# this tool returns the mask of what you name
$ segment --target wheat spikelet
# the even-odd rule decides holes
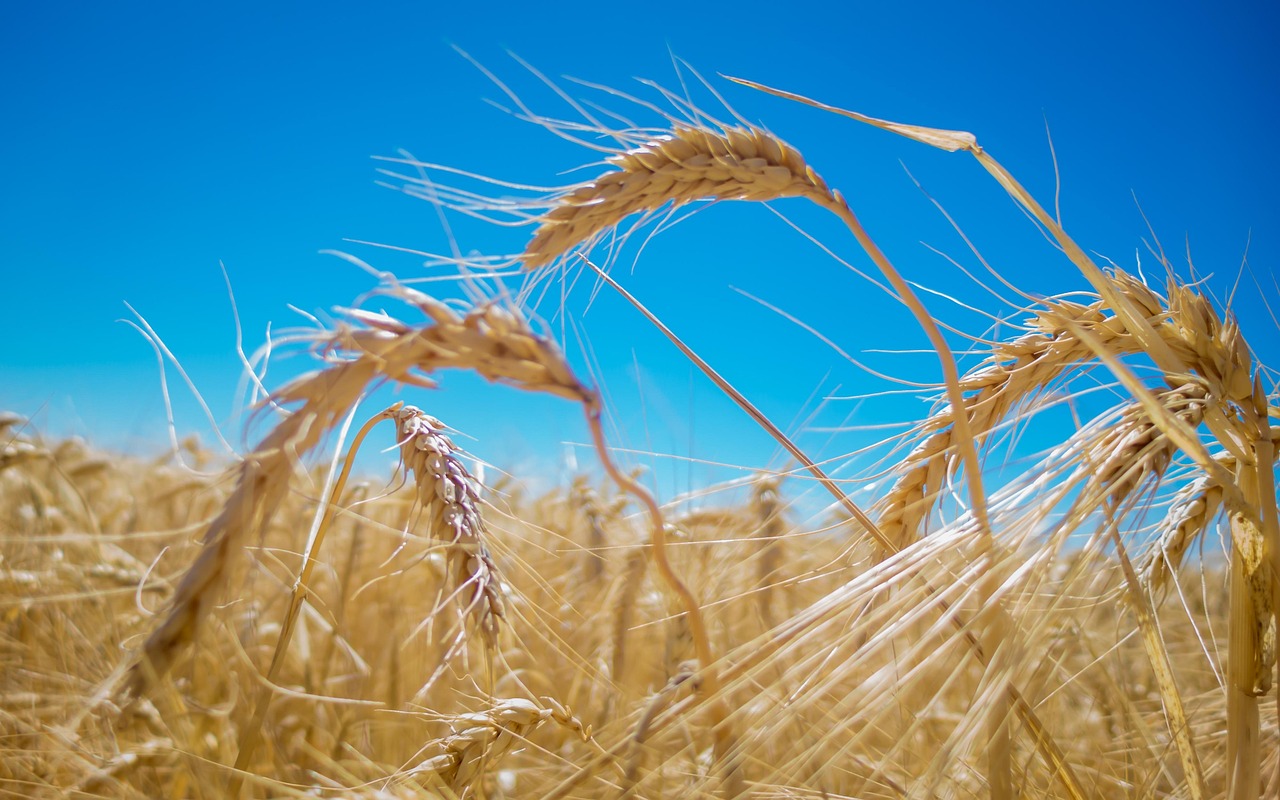
[[[1250,371],[1252,357],[1234,320],[1223,321],[1205,296],[1194,291],[1192,287],[1171,280],[1168,289],[1168,325],[1159,332],[1172,351],[1205,379],[1213,397],[1222,400],[1241,401],[1250,397],[1252,390]]]
[[[0,471],[43,457],[47,455],[38,445],[24,440],[17,439],[6,443],[0,449]]]
[[[1175,445],[1151,419],[1141,404],[1133,403],[1125,409],[1120,420],[1095,440],[1085,452],[1104,454],[1101,464],[1089,464],[1091,481],[1102,488],[1111,504],[1115,507],[1150,476],[1163,475],[1176,451]],[[1191,382],[1175,389],[1156,393],[1162,405],[1176,417],[1194,429],[1199,426],[1209,400],[1207,390],[1201,383]]]
[[[443,432],[444,424],[413,406],[403,406],[390,412],[394,420],[403,464],[416,478],[418,498],[427,522],[428,534],[447,543],[446,556],[455,585],[454,589],[489,647],[495,647],[504,610],[502,581],[484,542],[485,535],[478,494],[473,479],[458,458],[452,441]]]
[[[522,258],[525,268],[531,270],[547,265],[581,244],[588,243],[632,214],[656,210],[669,203],[679,206],[703,199],[733,199],[759,201],[804,196],[832,199],[834,194],[794,148],[765,131],[755,128],[727,127],[720,131],[681,125],[637,148],[609,157],[606,162],[617,168],[589,182],[568,188],[552,199],[551,208],[537,220],[539,225]]]
[[[17,413],[6,411],[0,412],[0,436],[8,435],[10,428],[22,426],[26,424],[27,420]]]
[[[1154,593],[1161,591],[1180,567],[1187,551],[1196,538],[1202,533],[1221,507],[1222,489],[1208,476],[1203,476],[1182,487],[1174,498],[1166,518],[1164,530],[1152,552],[1148,556],[1143,570],[1146,581]]]
[[[603,552],[608,543],[604,527],[605,518],[616,516],[620,511],[625,500],[621,498],[617,499],[607,508],[602,508],[598,494],[587,482],[585,478],[579,478],[574,481],[572,492],[574,503],[585,518],[587,525],[587,535],[582,561],[583,583],[589,589],[599,583],[603,577],[606,564]]]

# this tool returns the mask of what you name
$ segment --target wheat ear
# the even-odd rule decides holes
[[[590,736],[590,730],[563,705],[548,697],[543,697],[544,708],[525,698],[497,699],[491,708],[479,712],[463,714],[451,719],[452,734],[427,746],[439,752],[407,770],[400,779],[422,782],[430,789],[445,787],[450,796],[483,796],[472,791],[482,779],[486,765],[492,766],[514,749],[518,749],[533,731],[547,721],[552,721],[577,733],[586,741]]]
[[[1069,332],[1061,321],[1064,317],[1087,328],[1111,348],[1133,351],[1137,345],[1119,318],[1107,315],[1105,300],[1086,305],[1060,300],[1047,300],[1026,323],[1032,331],[1012,341],[995,344],[983,363],[962,377],[960,385],[967,398],[964,409],[970,433],[981,441],[1014,409],[1037,394],[1076,365],[1091,358],[1091,350]],[[877,521],[885,536],[900,548],[913,542],[945,483],[958,467],[954,405],[946,405],[919,427],[925,439],[894,469],[899,475],[878,505]],[[1114,277],[1123,292],[1148,315],[1158,315],[1164,311],[1158,297],[1144,285],[1122,272]]]
[[[600,499],[596,491],[587,484],[585,478],[576,478],[572,490],[573,502],[585,518],[587,526],[587,535],[582,558],[582,569],[584,586],[595,587],[603,579],[606,562],[603,554],[608,542],[604,527],[606,518],[614,516],[621,511],[622,501],[614,501],[607,508],[602,508]]]
[[[1187,484],[1175,495],[1166,519],[1164,530],[1144,566],[1145,580],[1153,592],[1160,592],[1179,569],[1192,543],[1202,533],[1221,507],[1222,491],[1207,475]]]
[[[647,546],[638,546],[631,551],[626,560],[624,569],[614,594],[612,626],[611,678],[620,690],[624,690],[628,661],[627,639],[634,622],[636,606],[640,592],[647,570],[649,559]]]
[[[444,424],[413,406],[405,405],[388,409],[387,415],[394,420],[403,464],[415,477],[419,503],[423,509],[429,535],[446,543],[447,560],[455,584],[454,589],[488,647],[495,648],[505,610],[502,581],[486,545],[480,499],[473,479],[457,456],[452,440],[443,433]]]
[[[1150,417],[1140,403],[1133,403],[1124,409],[1118,422],[1107,430],[1086,448],[1086,453],[1100,453],[1103,457],[1100,463],[1086,463],[1093,484],[1102,488],[1108,501],[1114,508],[1152,476],[1162,476],[1178,449]],[[1175,417],[1193,429],[1200,425],[1209,401],[1208,392],[1203,383],[1189,382],[1177,388],[1156,393],[1159,402]]]
[[[1223,491],[1211,475],[1204,475],[1182,487],[1175,496],[1166,515],[1159,538],[1144,563],[1144,578],[1154,593],[1159,593],[1181,566],[1187,551],[1222,507]],[[1236,470],[1236,458],[1227,452],[1216,455],[1217,460],[1229,474]],[[1280,448],[1280,427],[1271,427],[1272,453],[1276,454]]]
[[[611,156],[606,162],[617,170],[604,173],[592,182],[571,188],[551,198],[552,207],[543,215],[521,261],[531,270],[546,266],[568,252],[590,242],[632,214],[656,210],[669,203],[678,206],[707,198],[767,201],[784,197],[817,196],[829,198],[833,195],[823,180],[809,167],[797,150],[761,129],[729,127],[721,132],[681,125],[637,148]]]

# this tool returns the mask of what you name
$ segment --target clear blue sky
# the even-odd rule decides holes
[[[127,301],[148,319],[187,368],[233,441],[241,441],[234,411],[240,368],[220,261],[233,281],[249,350],[262,342],[267,324],[285,328],[301,321],[286,305],[317,311],[348,302],[371,287],[369,277],[319,250],[339,247],[406,278],[422,272],[418,260],[345,242],[349,238],[444,253],[448,243],[429,205],[376,185],[376,157],[406,149],[416,156],[512,180],[543,184],[592,157],[484,103],[502,94],[450,47],[465,48],[545,114],[568,112],[506,53],[509,49],[550,76],[570,75],[639,92],[636,75],[676,87],[672,52],[706,75],[737,110],[797,145],[829,182],[845,191],[871,231],[907,277],[1000,311],[921,242],[977,265],[906,174],[904,166],[953,214],[990,260],[1028,292],[1050,293],[1086,287],[973,162],[719,81],[716,72],[744,76],[876,116],[969,131],[1044,200],[1052,201],[1053,169],[1044,131],[1050,127],[1063,179],[1065,225],[1084,246],[1129,268],[1148,233],[1132,194],[1177,262],[1188,246],[1198,267],[1227,284],[1245,254],[1271,290],[1280,251],[1280,161],[1275,146],[1280,96],[1280,20],[1272,3],[799,3],[667,4],[533,3],[33,3],[8,5],[0,23],[0,244],[5,302],[0,324],[0,407],[32,415],[41,430],[144,451],[163,448],[166,435],[155,360],[148,344],[123,323]],[[802,317],[849,351],[925,346],[919,331],[885,297],[823,256],[765,209],[724,205],[708,210],[653,243],[633,273],[618,270],[626,284],[784,426],[804,412],[811,394],[882,389],[807,335],[732,290],[737,287]],[[629,446],[736,463],[764,464],[774,447],[623,306],[605,297],[584,322]],[[571,409],[450,377],[441,393],[405,396],[477,438],[471,448],[510,467],[556,457],[556,442],[585,438]],[[454,231],[464,251],[513,252],[529,231],[497,231],[456,218]],[[848,236],[828,221],[787,203],[778,205],[859,266],[867,266]],[[937,377],[934,357],[870,355],[866,361],[897,376]],[[1237,305],[1256,346],[1280,338],[1260,302],[1246,295]],[[174,396],[180,431],[208,432],[201,414],[180,386]],[[863,424],[918,416],[926,406],[908,398],[893,409],[859,411]],[[977,334],[986,326],[980,318],[931,298],[938,315]],[[804,440],[823,457],[858,444],[812,432]],[[697,470],[670,477],[670,492],[704,476]],[[828,408],[819,425],[838,424],[851,408]]]

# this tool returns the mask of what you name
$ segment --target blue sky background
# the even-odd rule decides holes
[[[968,130],[1047,204],[1055,192],[1046,121],[1057,151],[1065,226],[1087,248],[1130,268],[1149,235],[1133,195],[1178,265],[1189,252],[1218,292],[1231,284],[1246,251],[1274,306],[1280,241],[1280,161],[1274,145],[1280,96],[1280,16],[1270,3],[697,3],[656,6],[586,3],[215,3],[8,4],[0,16],[0,252],[6,301],[0,321],[0,407],[32,416],[39,430],[147,453],[163,449],[167,437],[156,362],[149,344],[119,319],[138,308],[188,370],[233,445],[243,446],[233,321],[219,262],[226,264],[250,351],[274,329],[302,323],[289,304],[314,313],[349,302],[372,287],[370,277],[320,250],[341,248],[406,278],[424,274],[420,259],[346,242],[350,239],[445,253],[449,243],[431,206],[375,184],[378,157],[406,149],[418,157],[515,181],[550,185],[574,179],[559,173],[596,158],[486,104],[503,94],[450,46],[463,47],[542,113],[564,116],[566,108],[506,53],[513,52],[549,76],[569,75],[639,93],[638,75],[678,88],[672,52],[703,73],[738,112],[795,144],[824,177],[847,194],[869,230],[908,278],[998,313],[1008,313],[923,242],[976,269],[976,261],[903,168],[950,212],[991,263],[1026,291],[1044,294],[1087,288],[1085,282],[1038,234],[974,162],[723,82],[716,72],[739,75],[887,119]],[[871,366],[899,377],[936,380],[936,357],[863,351],[923,348],[926,342],[911,319],[874,288],[829,259],[764,208],[724,203],[702,212],[651,243],[632,272],[629,257],[617,267],[620,279],[785,428],[804,418],[818,397],[885,389],[806,333],[733,290],[747,291],[805,320]],[[605,293],[582,320],[616,413],[618,443],[638,449],[738,464],[765,465],[776,448],[626,306]],[[586,439],[574,408],[448,375],[442,392],[404,395],[476,439],[463,442],[481,456],[517,470],[559,470],[566,443]],[[913,396],[886,403],[830,403],[813,424],[818,428],[918,418],[928,407]],[[450,218],[460,248],[481,253],[518,252],[530,233]],[[860,268],[871,268],[845,231],[796,200],[775,206]],[[1274,357],[1278,330],[1247,278],[1236,306],[1255,348]],[[821,458],[852,450],[874,434],[815,431],[801,438]],[[185,388],[173,390],[178,429],[211,438],[208,424]],[[661,468],[660,488],[668,495],[716,476],[708,467]],[[976,334],[989,323],[937,297],[927,300],[937,316]],[[309,365],[296,357],[269,374],[270,384]],[[712,95],[694,86],[697,102],[724,119]],[[584,365],[579,343],[565,346]]]

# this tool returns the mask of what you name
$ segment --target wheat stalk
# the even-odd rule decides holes
[[[751,507],[759,524],[756,541],[757,575],[756,581],[757,604],[765,630],[772,629],[776,623],[773,600],[774,586],[777,581],[777,574],[784,559],[783,546],[783,517],[779,491],[780,479],[775,476],[757,478],[752,488]]]

